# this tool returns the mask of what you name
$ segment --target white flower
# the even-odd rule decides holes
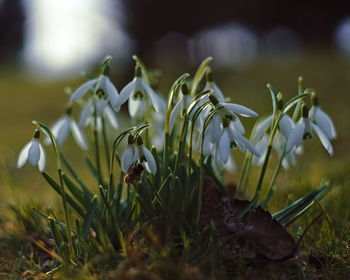
[[[333,155],[333,148],[328,138],[324,132],[315,124],[311,122],[311,121],[308,117],[308,109],[306,105],[303,105],[302,110],[302,117],[296,124],[294,129],[287,140],[286,151],[287,154],[293,149],[301,144],[303,140],[312,139],[312,129],[316,133],[325,149],[327,150],[330,155]]]
[[[71,102],[73,102],[81,98],[86,95],[87,92],[95,86],[94,90],[97,94],[101,89],[105,95],[106,93],[108,97],[108,99],[116,111],[119,111],[120,107],[118,105],[118,99],[119,95],[117,90],[113,84],[110,80],[108,76],[102,74],[100,77],[89,81],[80,86],[73,94],[71,97]]]
[[[134,79],[129,83],[122,89],[118,98],[118,104],[119,108],[123,104],[129,99],[128,107],[130,116],[133,118],[137,117],[139,118],[143,118],[145,114],[146,106],[146,96],[151,104],[157,113],[160,109],[160,103],[159,98],[153,90],[141,77],[141,69],[137,66]]]
[[[18,157],[17,164],[17,168],[20,168],[26,163],[27,159],[32,166],[38,165],[39,171],[42,172],[44,171],[46,164],[46,153],[43,147],[39,141],[40,135],[40,131],[37,129],[35,132],[33,139],[24,146],[20,152]]]
[[[119,122],[117,117],[114,111],[110,105],[106,103],[104,103],[104,99],[100,100],[102,99],[97,98],[96,101],[97,129],[99,132],[102,128],[101,121],[101,117],[102,115],[115,130],[119,127]],[[85,105],[80,114],[79,121],[79,128],[83,128],[90,124],[91,125],[95,124],[94,123],[94,118],[93,114],[94,110],[93,101],[91,97]]]
[[[138,161],[143,165],[148,172],[152,174],[156,174],[157,168],[155,160],[151,152],[143,145],[142,138],[140,137],[137,138],[137,145],[135,146],[133,137],[131,134],[128,139],[128,145],[122,156],[121,165],[123,172],[127,172],[127,171],[131,165]]]
[[[224,100],[224,96],[222,92],[219,87],[218,87],[214,81],[212,72],[213,71],[209,70],[206,75],[206,84],[203,90],[204,91],[208,90],[212,90],[212,94],[221,102],[225,101]]]
[[[75,121],[70,115],[69,109],[68,113],[62,117],[57,120],[51,127],[52,134],[54,135],[56,141],[58,146],[62,146],[67,139],[68,139],[70,132],[72,132],[73,137],[78,145],[84,150],[88,150],[88,143],[85,135],[80,129]],[[47,144],[51,144],[51,140],[48,135],[45,140],[46,145]]]
[[[211,161],[212,165],[213,168],[215,172],[219,172],[221,167],[223,166],[226,170],[232,173],[232,172],[236,171],[236,164],[230,152],[230,154],[227,162],[223,164],[223,163],[220,158],[219,150],[217,145],[215,145],[212,152],[214,156]]]
[[[237,147],[244,152],[248,150],[250,151],[255,155],[260,157],[260,153],[258,151],[248,140],[233,129],[229,126],[225,127],[225,124],[223,130],[223,131],[219,141],[219,147],[220,157],[223,163],[227,162],[231,147]]]
[[[278,127],[279,131],[283,136],[286,141],[288,139],[290,134],[293,130],[295,126],[294,122],[288,115],[284,114],[279,122]],[[254,137],[254,142],[257,142],[266,132],[271,126],[273,120],[273,116],[271,115],[270,115],[260,122],[256,127]]]
[[[312,102],[313,104],[310,110],[309,114],[309,118],[322,130],[329,140],[335,139],[337,135],[336,136],[336,131],[332,120],[331,119],[319,106],[318,100],[316,96],[312,96]]]

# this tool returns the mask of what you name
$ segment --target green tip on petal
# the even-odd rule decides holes
[[[135,140],[134,142],[134,136],[130,134],[128,137],[128,144],[130,145],[134,144]]]
[[[313,106],[319,106],[319,100],[316,94],[313,92],[311,98],[311,102]]]
[[[39,139],[40,137],[40,130],[39,129],[35,129],[34,135],[33,138]]]
[[[217,98],[212,94],[210,94],[209,97],[209,99],[214,106],[218,104],[219,102]]]
[[[279,110],[283,110],[282,109],[284,105],[283,100],[283,95],[280,91],[277,96],[277,107]]]
[[[143,141],[141,137],[139,135],[137,138],[137,145],[139,146],[143,145]]]
[[[142,73],[141,68],[140,66],[136,66],[135,69],[135,77],[141,78],[142,77]]]
[[[302,116],[303,118],[307,118],[308,116],[309,110],[307,105],[305,104],[303,104],[302,107]]]
[[[184,84],[182,84],[181,89],[182,94],[185,95],[189,95],[189,91],[187,86],[184,82]]]

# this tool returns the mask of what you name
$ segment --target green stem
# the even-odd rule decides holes
[[[103,138],[105,149],[106,158],[108,169],[110,168],[110,162],[109,158],[110,154],[108,143],[108,139],[107,135],[105,119],[102,115],[101,117],[102,123],[102,130]]]
[[[271,198],[272,196],[271,192],[273,191],[273,186],[274,186],[278,175],[281,169],[282,164],[285,154],[285,149],[286,145],[284,145],[282,154],[280,158],[277,166],[274,172],[272,179],[268,188],[267,194],[264,200],[262,201],[261,205],[264,209]]]
[[[54,150],[57,169],[59,177],[61,194],[62,194],[62,200],[64,211],[65,220],[66,226],[66,231],[68,243],[69,253],[70,254],[74,252],[73,249],[72,245],[71,232],[70,222],[68,210],[66,194],[64,189],[64,185],[62,169],[61,161],[57,144],[54,136],[51,131],[47,126],[42,123],[35,121],[33,121],[33,123],[39,126],[48,133],[49,136],[53,145]]]
[[[168,152],[169,134],[169,132],[165,132],[164,140],[163,163],[163,180],[165,180],[167,174],[168,166],[168,162],[169,160],[168,155],[169,157]]]
[[[95,147],[96,169],[97,167],[98,183],[100,185],[102,185],[102,177],[101,172],[100,157],[99,144],[97,126],[97,114],[96,101],[95,96],[93,96],[94,112],[93,114],[94,118],[94,124],[93,131]]]
[[[182,157],[184,144],[186,135],[186,133],[188,125],[188,120],[185,116],[181,132],[179,144],[178,153],[176,157],[175,166],[174,165],[174,170],[173,175],[174,173],[173,180],[175,179],[178,165],[179,159],[180,158]]]

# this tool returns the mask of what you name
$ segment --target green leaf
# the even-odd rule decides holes
[[[76,181],[77,181],[81,188],[84,193],[84,194],[89,201],[92,199],[92,194],[85,185],[77,174],[69,163],[63,155],[61,152],[60,156],[64,164],[67,168],[70,173]]]
[[[90,206],[84,219],[84,221],[82,231],[82,236],[83,240],[86,240],[90,228],[94,217],[97,205],[97,196],[95,195],[92,199],[90,205]]]
[[[304,93],[300,95],[298,95],[290,99],[283,107],[282,111],[284,114],[288,112],[295,104],[297,104],[298,101],[308,96],[310,96],[310,93]]]
[[[268,83],[267,86],[268,90],[269,89],[271,96],[273,108],[273,115],[275,115],[277,108],[277,104],[278,100],[277,97],[277,93],[273,86],[272,85]]]
[[[191,86],[191,92],[190,90],[191,97],[193,97],[197,94],[196,93],[198,86],[206,72],[208,68],[208,66],[207,66],[212,59],[212,57],[207,57],[200,65],[197,70],[194,76]]]
[[[78,214],[82,217],[84,217],[85,213],[84,209],[66,192],[65,193],[67,201]],[[58,184],[49,174],[44,171],[42,174],[45,179],[49,184],[58,194],[62,196],[61,189],[60,191],[60,187]]]
[[[283,225],[289,224],[290,222],[296,218],[301,216],[315,201],[320,199],[326,194],[329,189],[329,185],[325,184],[317,189],[313,190],[301,198],[292,203],[283,209],[279,211],[272,215],[272,217],[278,221]]]

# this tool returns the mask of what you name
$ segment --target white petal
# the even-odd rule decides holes
[[[239,118],[237,117],[232,121],[231,121],[230,125],[231,129],[235,130],[236,131],[240,134],[242,135],[245,134],[245,130]]]
[[[72,132],[73,137],[78,145],[84,150],[86,150],[88,149],[88,145],[87,140],[84,134],[79,128],[75,121],[72,118],[70,121],[70,128]]]
[[[230,151],[230,141],[228,133],[227,128],[225,128],[219,142],[219,147],[220,157],[223,163],[226,163],[228,159]]]
[[[28,153],[28,160],[31,165],[34,166],[39,163],[40,155],[39,141],[37,138],[33,138],[31,142],[31,144]]]
[[[108,96],[108,98],[111,103],[113,107],[117,107],[120,106],[119,103],[118,98],[119,100],[119,95],[117,90],[113,84],[107,76],[106,79],[106,89]]]
[[[122,89],[118,98],[118,103],[117,101],[118,106],[120,106],[124,104],[130,97],[130,96],[135,90],[135,84],[136,78],[130,82]]]
[[[116,115],[112,108],[110,106],[106,106],[106,107],[103,113],[106,119],[114,129],[117,129],[119,127],[119,123]]]
[[[232,131],[233,135],[236,140],[238,145],[242,144],[243,145],[255,155],[259,157],[260,157],[260,153],[259,152],[246,138],[242,136],[238,133],[234,131]]]
[[[70,131],[70,117],[68,116],[63,116],[64,119],[59,129],[58,130],[56,135],[54,135],[58,146],[62,146],[67,139],[69,135]]]
[[[228,161],[225,165],[226,170],[230,172],[231,173],[235,171],[236,171],[237,167],[236,169],[236,164],[231,154],[230,153],[228,160]]]
[[[265,134],[265,132],[271,124],[272,120],[273,120],[273,116],[271,115],[269,116],[258,123],[255,130],[254,140],[253,140],[255,144],[257,142],[259,138]]]
[[[329,140],[330,139],[335,139],[336,137],[336,131],[333,123],[331,119],[322,109],[318,107],[316,110],[315,115],[315,119],[316,123],[321,130],[325,133]]]
[[[127,172],[130,166],[131,165],[135,162],[133,160],[133,156],[134,156],[132,147],[129,145],[128,145],[122,156],[121,162],[121,166],[122,170],[124,173]]]
[[[152,154],[146,147],[142,146],[143,152],[145,157],[148,164],[149,170],[152,175],[156,174],[157,168],[155,160]]]
[[[170,133],[171,133],[175,124],[177,117],[182,106],[181,107],[182,103],[182,99],[180,99],[177,104],[176,104],[171,112],[170,116],[170,120],[169,125]]]
[[[42,145],[39,143],[40,154],[40,158],[38,164],[39,171],[42,172],[45,170],[46,162],[46,153]]]
[[[139,160],[140,150],[139,152],[139,147],[135,147],[134,150],[133,158],[132,159],[132,163],[133,163]]]
[[[141,100],[137,98],[136,100],[133,96],[131,96],[128,103],[129,113],[132,118],[139,117],[139,118],[143,118],[145,114],[145,102],[144,98]]]
[[[82,128],[86,127],[91,120],[93,112],[93,108],[92,99],[90,98],[83,108],[80,113],[79,120],[79,127]]]
[[[156,112],[159,112],[161,109],[161,105],[159,99],[159,98],[155,92],[153,90],[147,83],[142,80],[142,85],[146,92]]]
[[[228,103],[221,103],[226,109],[234,113],[236,113],[242,116],[249,117],[257,117],[258,115],[257,113],[250,109],[244,106],[238,104]]]
[[[256,144],[256,148],[259,153],[262,156],[258,157],[254,155],[252,160],[254,165],[259,165],[263,164],[267,150],[269,138],[270,137],[266,134],[264,134],[264,136],[258,140]]]
[[[284,114],[281,119],[279,123],[279,129],[286,140],[288,139],[290,134],[293,130],[295,125],[294,122],[288,115]]]
[[[72,94],[71,98],[71,102],[73,102],[81,98],[87,93],[90,88],[92,88],[94,84],[98,81],[98,79],[94,79],[87,82],[82,85]]]
[[[97,116],[101,116],[105,108],[108,104],[108,100],[106,99],[101,98],[97,98],[96,101],[96,112]]]
[[[207,132],[206,132],[204,137],[203,144],[203,151],[205,158],[210,153],[211,149],[211,134]]]
[[[67,116],[63,116],[57,120],[52,124],[50,129],[56,140],[59,131],[64,123],[66,118],[65,117]],[[48,134],[44,134],[46,135],[44,142],[47,145],[51,144],[51,139],[49,135]]]
[[[17,168],[20,168],[24,165],[28,158],[28,154],[32,141],[31,141],[27,143],[22,149],[19,154],[17,162]]]
[[[319,138],[321,142],[324,147],[328,152],[331,156],[332,156],[334,152],[331,144],[325,133],[316,125],[312,123],[311,124],[311,125],[314,131],[315,131]]]
[[[302,119],[301,118],[295,126],[294,130],[291,132],[287,141],[286,148],[286,154],[287,154],[295,147],[299,146],[302,142],[305,126],[305,125]]]
[[[214,143],[218,143],[220,139],[221,135],[222,128],[221,127],[221,118],[217,113],[213,118],[210,125],[211,125],[211,127],[210,131],[212,136],[211,137],[211,141]]]

